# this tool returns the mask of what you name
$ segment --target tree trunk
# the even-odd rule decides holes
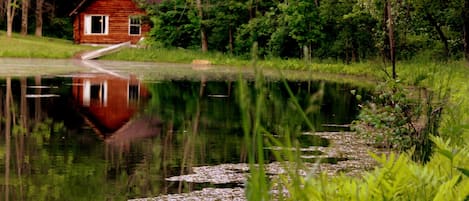
[[[449,57],[449,47],[448,40],[441,28],[441,27],[438,23],[433,17],[430,13],[427,13],[427,18],[432,26],[434,27],[438,34],[441,41],[443,42],[444,46],[445,56],[447,60]]]
[[[303,57],[305,62],[309,62],[311,61],[311,57],[310,50],[308,45],[303,45]]]
[[[389,40],[390,56],[392,67],[392,78],[394,79],[398,78],[397,77],[395,66],[395,48],[394,29],[394,25],[392,13],[392,5],[391,1],[393,0],[387,0],[386,3],[387,10],[388,24],[388,34]]]
[[[255,18],[256,17],[257,9],[257,0],[250,0],[250,2],[248,4],[249,18],[250,20]]]
[[[3,24],[5,15],[6,15],[6,3],[8,2],[4,1],[0,1],[0,24]]]
[[[41,99],[37,98],[36,97],[35,102],[34,121],[35,124],[39,123],[42,119],[41,101]],[[40,75],[39,75],[35,77],[35,84],[36,86],[41,86],[41,79],[42,79]],[[42,89],[39,87],[35,90],[36,95],[37,94],[41,94],[42,93]]]
[[[20,109],[20,118],[21,126],[24,130],[24,134],[28,135],[29,130],[28,117],[29,117],[28,110],[27,93],[27,79],[25,78],[21,78],[20,81],[21,94]]]
[[[202,0],[196,0],[196,4],[198,12],[199,20],[200,20],[200,24],[201,42],[201,48],[202,52],[207,52],[208,50],[208,45],[207,36],[204,23],[203,22],[203,15]]]
[[[230,25],[229,30],[229,49],[231,54],[233,54],[234,50],[234,44],[233,46],[234,41],[233,36],[232,28]]]
[[[357,50],[352,40],[351,55],[351,61],[354,63],[358,62],[357,51]]]
[[[22,0],[22,17],[21,30],[21,34],[23,35],[27,35],[28,33],[28,25],[29,3],[30,3],[29,0]]]
[[[12,36],[13,22],[13,21],[15,14],[16,8],[15,6],[17,2],[17,0],[15,0],[12,2],[11,0],[7,0],[7,5],[6,3],[7,9],[7,36],[10,37]]]
[[[464,27],[464,51],[465,57],[467,62],[469,62],[469,0],[465,0],[464,3],[463,15]]]
[[[35,35],[39,37],[42,37],[43,19],[43,8],[44,0],[36,0],[36,22]]]
[[[19,188],[20,198],[24,199],[23,179],[22,179],[24,164],[24,138],[26,134],[27,136],[29,131],[28,120],[28,116],[27,97],[26,99],[27,91],[27,78],[21,78],[20,82],[21,87],[20,116],[20,124],[23,129],[24,129],[23,133],[20,133],[15,139],[16,149],[17,178],[18,176]]]

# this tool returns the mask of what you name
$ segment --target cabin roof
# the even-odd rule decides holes
[[[83,7],[85,3],[89,3],[91,1],[89,0],[82,0],[79,4],[69,15],[70,16],[72,16],[78,14],[78,11]]]
[[[97,1],[95,0],[82,0],[75,9],[70,12],[69,16],[72,16],[78,14],[83,8],[87,7],[88,4],[94,1]],[[159,3],[163,0],[145,0],[148,4],[152,4]],[[134,0],[130,0],[132,1]]]

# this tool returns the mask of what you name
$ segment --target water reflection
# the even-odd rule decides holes
[[[80,111],[86,123],[101,137],[110,142],[130,142],[133,138],[148,137],[157,133],[153,129],[152,125],[159,122],[148,117],[135,119],[130,121],[137,111],[139,107],[143,106],[149,97],[149,91],[133,75],[126,79],[106,74],[94,74],[90,75],[83,75],[72,77],[72,93],[75,103],[80,106]]]
[[[0,194],[3,200],[122,200],[168,193],[185,192],[201,188],[198,184],[181,182],[167,182],[165,178],[191,172],[191,167],[205,165],[246,162],[246,156],[237,101],[237,82],[187,81],[168,80],[155,83],[142,83],[132,76],[124,77],[100,73],[94,74],[89,73],[65,77],[37,77],[0,80],[0,110],[2,114],[0,130],[3,135],[0,139],[0,170],[4,173],[0,178]],[[308,115],[319,129],[323,123],[334,124],[349,123],[356,111],[354,100],[348,92],[352,87],[342,84],[328,83],[324,89],[324,101],[312,104],[312,94],[321,88],[319,82],[290,82],[290,86],[304,108],[309,109]],[[299,116],[281,83],[272,82],[266,84],[268,97],[263,122],[267,129],[277,134],[282,133],[282,126],[299,121]],[[328,143],[324,139],[304,136],[300,139],[303,146]],[[320,111],[309,108],[321,104]]]

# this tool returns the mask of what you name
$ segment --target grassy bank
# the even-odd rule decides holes
[[[71,58],[75,54],[79,52],[87,50],[94,49],[93,47],[87,46],[76,45],[71,41],[53,38],[44,37],[26,36],[22,36],[18,34],[13,34],[13,38],[7,38],[5,31],[0,31],[0,57],[23,58],[52,58],[56,59],[61,58]]]
[[[101,59],[135,61],[161,62],[190,63],[196,59],[202,59],[211,61],[211,63],[216,65],[237,66],[243,67],[247,66],[251,66],[251,60],[247,58],[235,56],[227,54],[211,52],[207,53],[202,53],[198,51],[173,48],[175,49],[151,48],[146,49],[132,48],[128,48],[113,54],[105,56]],[[268,58],[257,61],[257,67],[276,68],[292,70],[311,70],[329,73],[349,74],[360,75],[374,75],[375,68],[369,68],[374,62],[359,63],[348,65],[338,62],[308,62],[298,59],[293,59]]]

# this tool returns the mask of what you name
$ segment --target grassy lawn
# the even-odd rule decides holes
[[[6,32],[0,30],[0,57],[23,58],[70,58],[75,54],[79,52],[87,50],[94,49],[93,47],[87,46],[76,45],[71,41],[59,39],[44,37],[41,38],[33,36],[22,36],[18,34],[14,34],[12,38],[6,38]]]

